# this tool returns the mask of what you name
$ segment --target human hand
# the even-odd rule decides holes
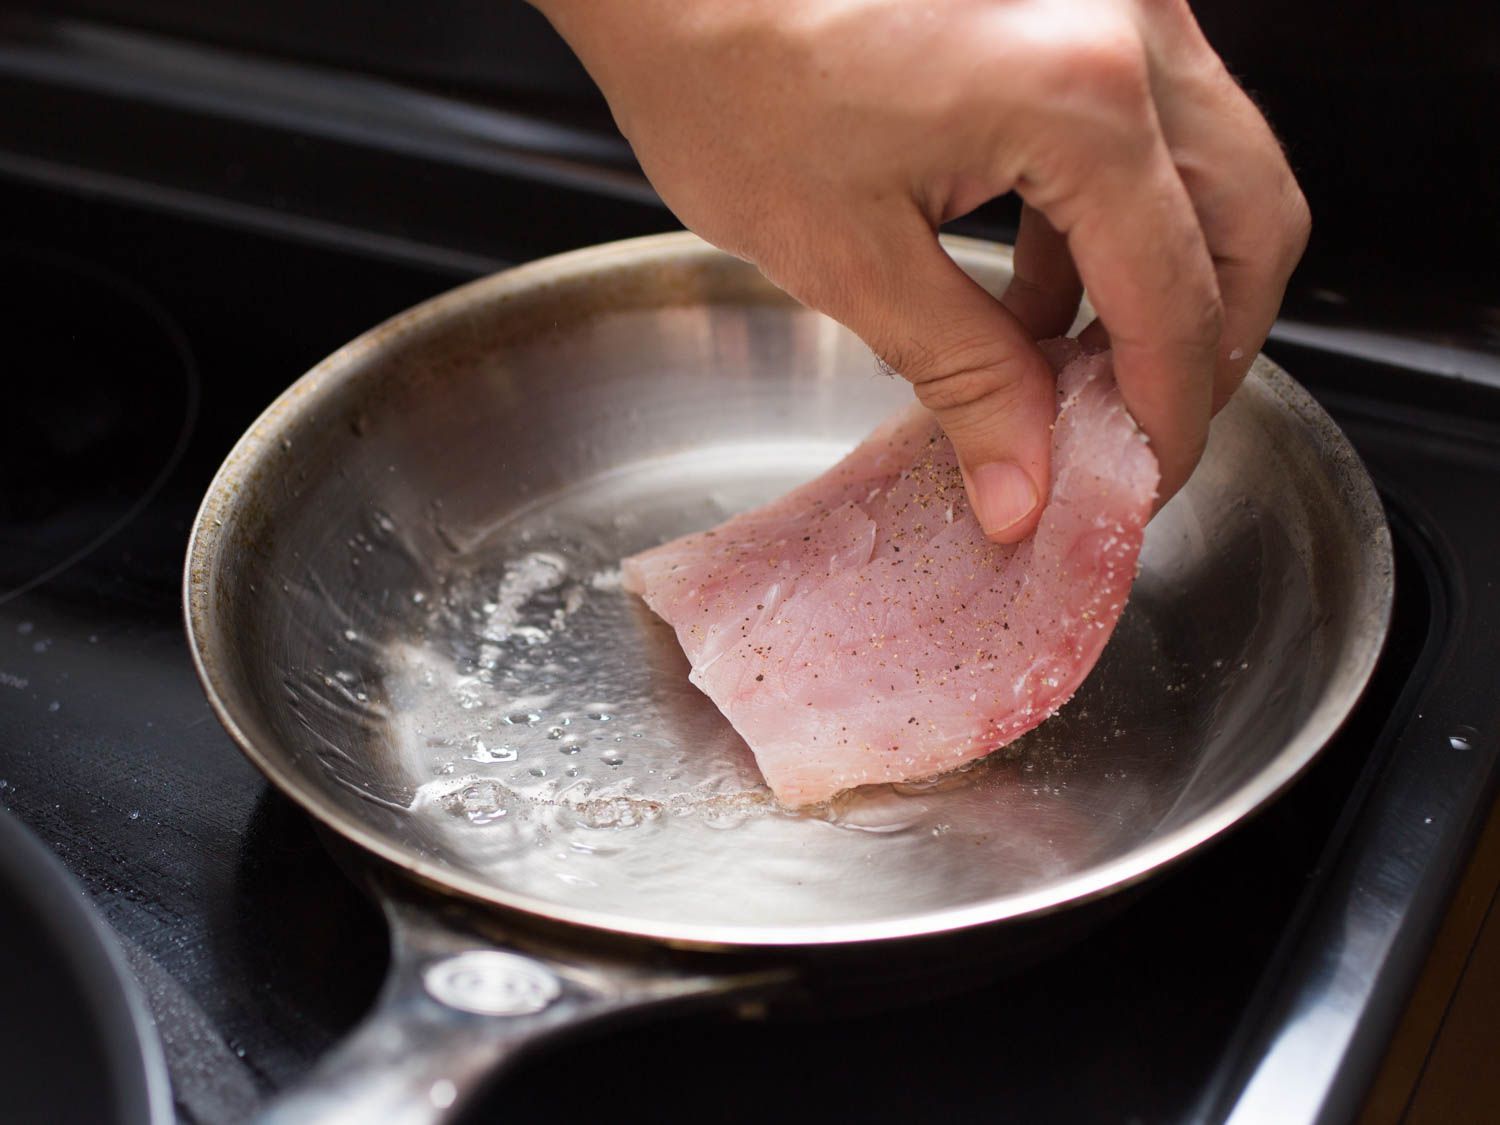
[[[1149,437],[1161,467],[1163,500],[1182,487],[1202,453],[1210,419],[1239,385],[1267,334],[1310,229],[1307,205],[1266,122],[1203,38],[1184,0],[637,0],[540,0],[541,7],[596,79],[651,182],[683,223],[712,243],[753,263],[790,295],[851,327],[893,369],[908,378],[954,442],[974,509],[991,540],[1013,543],[1033,531],[1049,482],[1050,425],[1056,412],[1052,373],[1032,340],[1066,332],[1085,286],[1100,320],[1085,334],[1108,339],[1123,398]],[[962,273],[936,241],[938,225],[1014,189],[1024,202],[1012,284],[998,302]]]

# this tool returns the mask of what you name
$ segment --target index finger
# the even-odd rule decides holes
[[[1191,201],[1158,132],[1148,144],[1128,147],[1129,156],[1095,170],[1077,196],[1062,214],[1048,213],[1054,225],[1067,231],[1069,248],[1090,299],[1110,337],[1116,378],[1127,407],[1150,438],[1161,469],[1161,497],[1168,498],[1186,482],[1203,451],[1210,421],[1223,308],[1213,263]]]

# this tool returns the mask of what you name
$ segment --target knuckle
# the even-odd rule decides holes
[[[1305,196],[1299,187],[1294,182],[1290,186],[1286,208],[1287,213],[1285,221],[1287,254],[1291,265],[1300,259],[1308,244],[1312,229],[1312,214]]]
[[[915,384],[918,400],[928,409],[941,416],[965,410],[989,396],[995,389],[985,372],[970,369],[955,371]]]
[[[1002,408],[1018,396],[1024,384],[1024,376],[1019,363],[993,355],[993,348],[963,346],[929,357],[926,363],[917,363],[915,375],[910,368],[904,369],[913,382],[918,400],[928,409],[942,417],[964,412],[981,402],[990,402]]]
[[[1106,28],[1081,32],[1054,49],[1042,64],[1038,89],[1045,100],[1047,128],[1032,136],[1027,171],[1034,192],[1037,186],[1054,195],[1083,193],[1093,173],[1102,164],[1138,165],[1158,137],[1153,115],[1147,54],[1133,28],[1114,30]],[[1048,208],[1049,219],[1060,200],[1027,200]]]
[[[1150,96],[1148,59],[1138,34],[1128,23],[1117,27],[1099,26],[1075,37],[1056,54],[1054,79],[1076,95],[1082,95],[1096,104],[1133,111],[1146,103]]]

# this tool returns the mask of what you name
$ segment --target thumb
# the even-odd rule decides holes
[[[841,283],[808,301],[855,331],[889,367],[913,383],[919,400],[932,411],[955,447],[971,506],[988,539],[1002,543],[1016,543],[1033,532],[1049,490],[1051,431],[1056,412],[1055,385],[1050,365],[1017,319],[954,263],[924,221],[905,238],[885,239],[876,253],[841,256],[855,267],[842,272]]]

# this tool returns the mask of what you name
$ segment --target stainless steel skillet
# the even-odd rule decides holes
[[[241,748],[274,783],[342,838],[464,905],[455,919],[386,874],[376,876],[400,930],[384,1009],[277,1112],[285,1121],[338,1110],[352,1120],[425,1120],[455,1106],[502,1058],[571,1021],[669,1000],[763,986],[815,952],[825,964],[898,961],[916,945],[978,938],[998,951],[1019,923],[1119,890],[1189,853],[1266,802],[1308,763],[1353,706],[1375,663],[1390,613],[1393,562],[1383,512],[1367,475],[1338,429],[1303,390],[1265,358],[1217,421],[1203,466],[1152,524],[1132,602],[1100,666],[1061,716],[976,768],[929,784],[862,790],[812,812],[789,814],[770,801],[744,745],[692,687],[671,632],[618,587],[618,558],[769,496],[822,469],[910,394],[837,325],[797,307],[746,266],[683,234],[595,247],[481,280],[404,313],[336,352],[282,395],[239,442],[212,483],[193,530],[184,584],[190,641],[210,702]],[[1009,277],[1006,249],[955,239],[949,249],[983,283],[998,290]]]

